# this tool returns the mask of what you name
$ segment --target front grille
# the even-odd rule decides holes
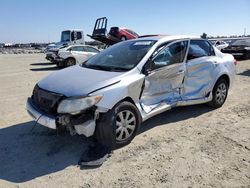
[[[56,115],[57,113],[57,108],[59,104],[59,102],[65,97],[61,94],[55,93],[48,91],[44,90],[40,88],[36,85],[33,91],[32,100],[35,106],[40,110],[45,113],[52,115]]]

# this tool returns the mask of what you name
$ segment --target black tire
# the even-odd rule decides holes
[[[65,62],[61,61],[56,63],[57,67],[62,68],[66,67],[65,66]]]
[[[246,60],[250,59],[250,51],[245,51],[244,59]]]
[[[106,113],[100,115],[96,125],[95,136],[98,142],[109,147],[112,149],[118,148],[126,145],[130,143],[136,135],[139,128],[142,122],[140,114],[137,108],[132,103],[125,101],[119,103]],[[133,121],[135,125],[133,130],[124,127],[123,129],[131,130],[128,137],[121,140],[119,140],[116,131],[117,130],[123,126],[117,126],[117,120],[119,119],[119,115],[123,113],[128,112],[127,111],[131,113],[129,117],[128,118],[134,117],[136,121]],[[120,130],[120,134],[122,134],[126,137],[126,133]],[[130,126],[129,122],[126,126]]]
[[[126,41],[127,39],[127,37],[123,35],[120,37],[121,42],[122,41]]]
[[[72,66],[76,64],[76,60],[73,58],[68,58],[66,61],[65,67],[66,66],[67,67]]]
[[[222,78],[218,80],[215,85],[212,92],[213,97],[212,101],[208,103],[211,106],[215,108],[219,108],[223,105],[227,98],[228,92],[228,84],[227,80],[226,80]]]

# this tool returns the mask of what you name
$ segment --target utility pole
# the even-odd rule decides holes
[[[246,36],[246,28],[244,28],[244,36]]]

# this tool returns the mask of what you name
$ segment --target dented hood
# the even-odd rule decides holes
[[[82,96],[87,95],[92,92],[101,88],[103,88],[120,81],[120,75],[124,74],[121,72],[111,72],[91,69],[85,68],[78,65],[77,65],[58,71],[57,71],[49,75],[40,81],[38,82],[38,86],[43,89],[57,93],[63,94],[64,95],[68,97],[75,96]]]

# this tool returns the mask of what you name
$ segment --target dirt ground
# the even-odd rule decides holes
[[[58,70],[45,60],[43,54],[27,54],[25,55],[0,55],[0,62],[0,146],[0,187],[77,187],[81,188],[98,187],[250,187],[250,61],[239,61],[238,66],[238,72],[235,83],[231,89],[227,100],[222,108],[215,110],[205,105],[199,105],[177,108],[159,115],[145,122],[138,134],[131,144],[123,148],[114,151],[113,155],[100,167],[95,169],[80,169],[77,163],[82,152],[84,152],[92,140],[77,136],[72,137],[68,134],[59,134],[55,131],[50,131],[46,128],[39,125],[32,129],[34,123],[25,110],[26,98],[31,95],[32,90],[36,82],[49,73]]]

